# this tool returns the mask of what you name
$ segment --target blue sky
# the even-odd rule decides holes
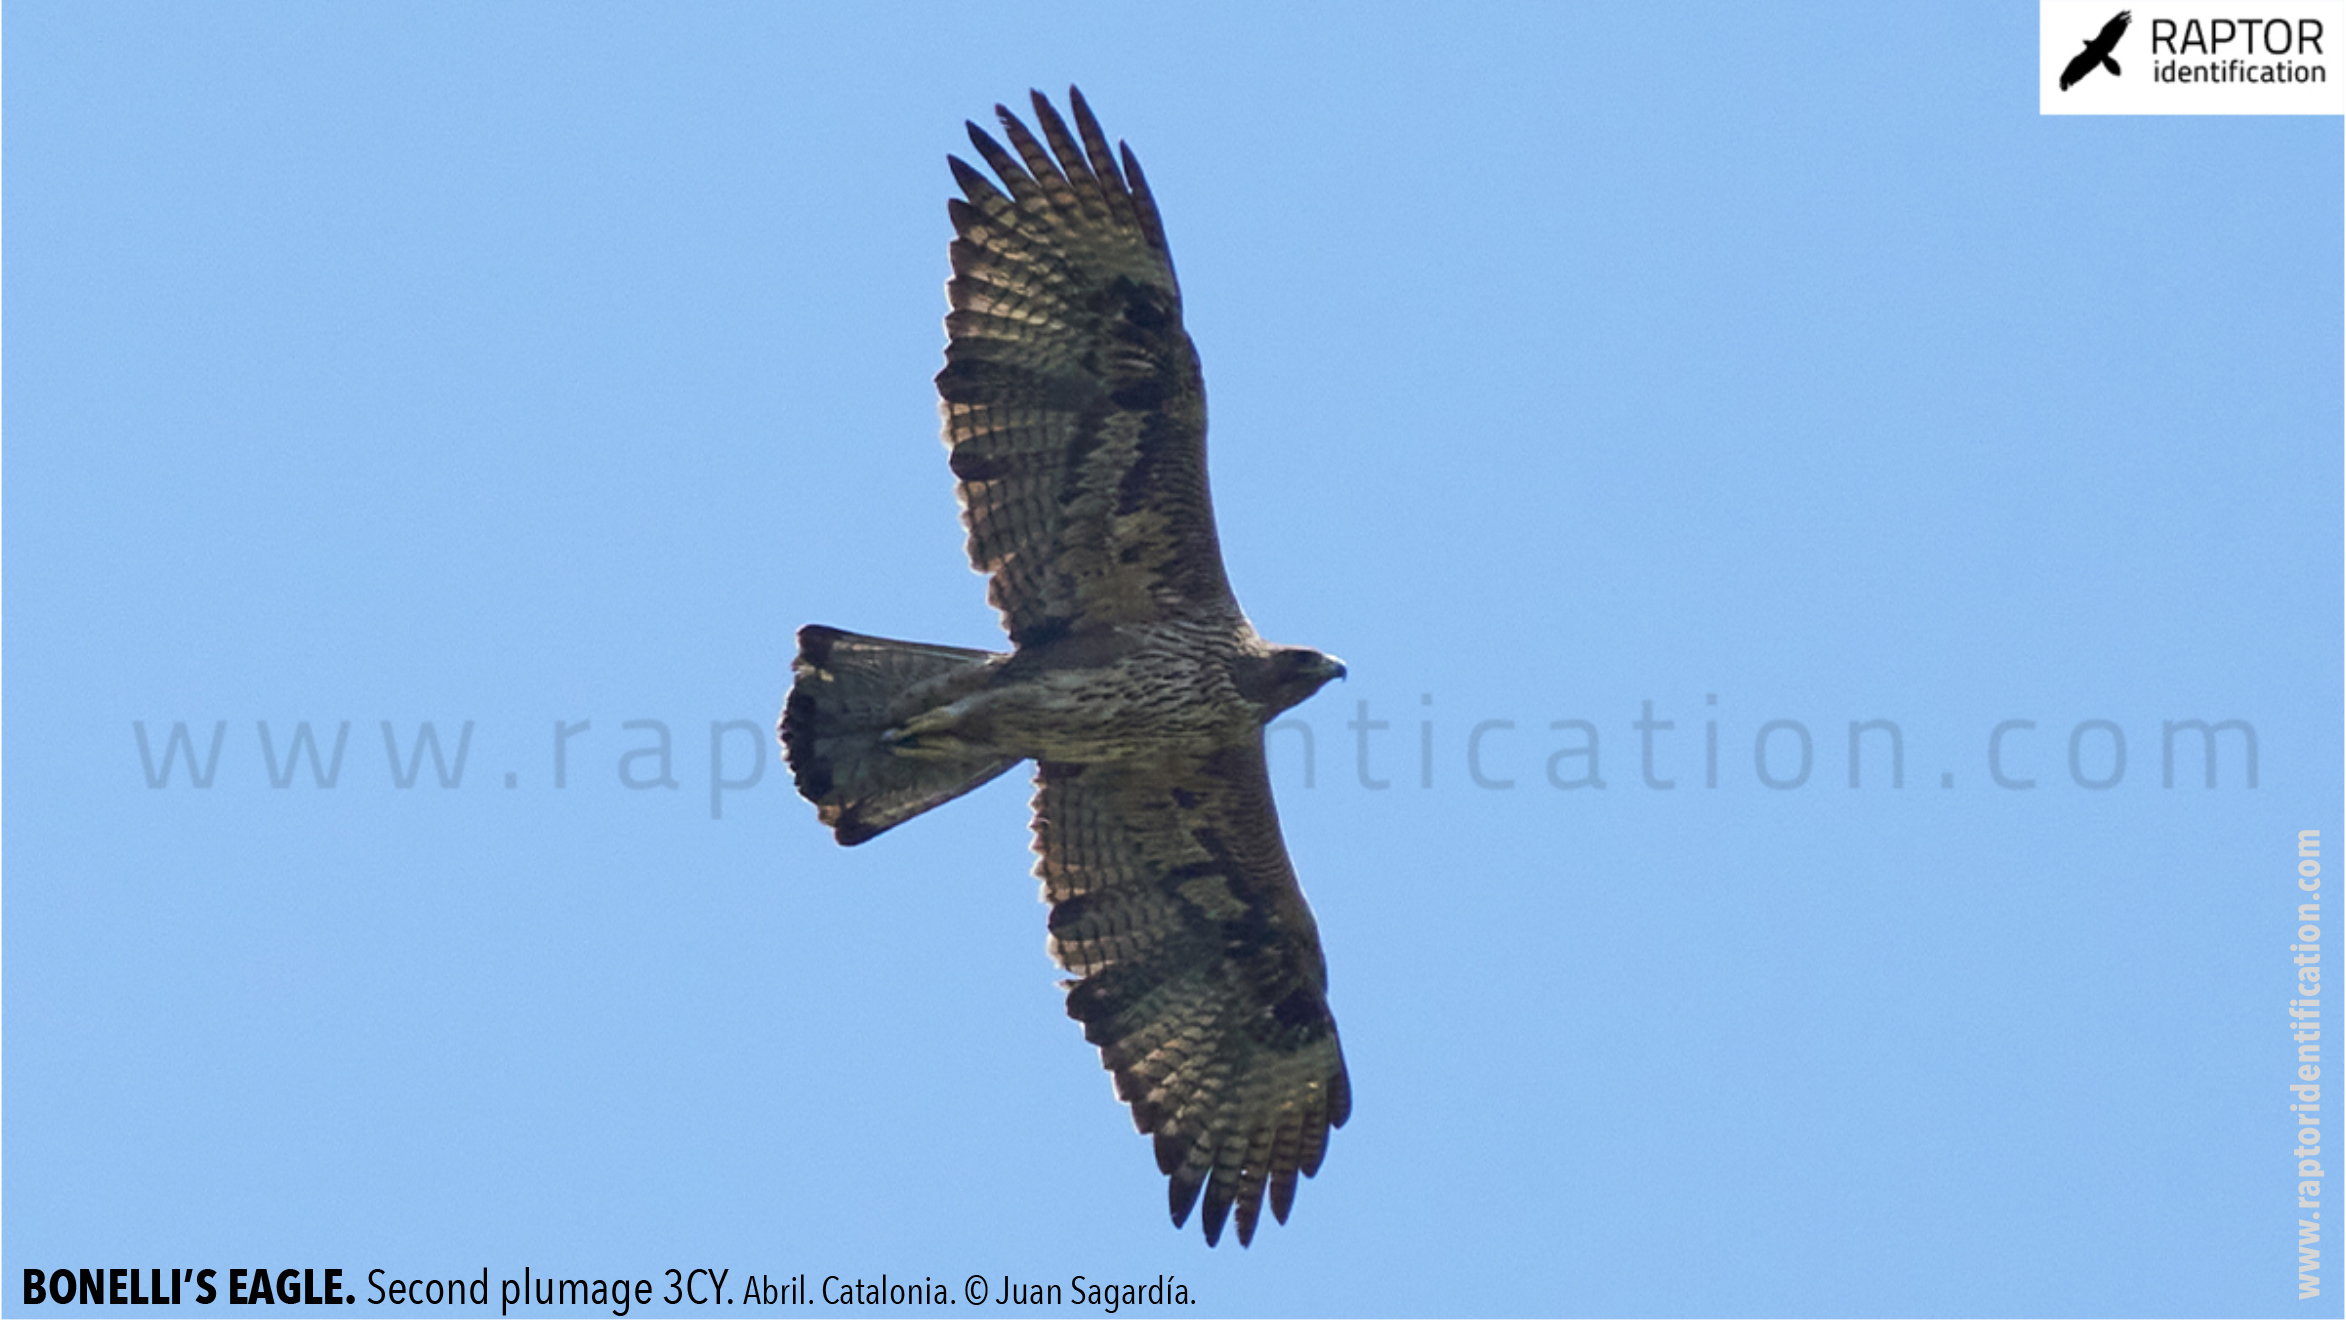
[[[665,1277],[668,1268],[869,1279],[1180,1280],[1202,1313],[2336,1314],[2295,1296],[2293,957],[2298,830],[2341,828],[2341,121],[2038,117],[2035,10],[1302,7],[174,7],[16,4],[5,15],[5,1297],[27,1268],[319,1266],[392,1277]],[[1061,1002],[1028,867],[1023,773],[853,851],[819,828],[767,741],[801,622],[981,647],[1001,638],[963,554],[934,416],[950,175],[964,119],[1074,81],[1145,163],[1163,209],[1211,396],[1214,488],[1231,579],[1264,634],[1343,655],[1352,677],[1301,708],[1272,751],[1285,833],[1323,931],[1357,1105],[1287,1225],[1215,1251],[1165,1222],[1162,1179]],[[2227,731],[2212,790],[2188,728],[2164,786],[2168,723],[2248,723],[2258,778]],[[304,720],[340,776],[270,771]],[[149,779],[181,721],[212,777]],[[451,762],[398,787],[425,720]]]

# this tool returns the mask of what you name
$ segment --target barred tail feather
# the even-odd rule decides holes
[[[799,653],[793,665],[795,679],[777,730],[799,793],[818,806],[818,814],[842,845],[857,845],[898,824],[970,791],[1009,769],[1019,759],[982,754],[966,759],[900,758],[882,736],[919,712],[953,699],[980,684],[999,656],[989,652],[864,636],[811,624],[798,632]]]

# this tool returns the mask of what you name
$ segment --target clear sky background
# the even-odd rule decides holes
[[[328,1267],[422,1277],[745,1275],[1183,1282],[1203,1313],[2336,1314],[2336,1231],[2326,1298],[2297,1302],[2291,1040],[2297,830],[2341,828],[2341,121],[2038,117],[2036,7],[1543,7],[224,7],[11,4],[5,19],[5,1301],[27,1267]],[[1163,208],[1211,395],[1214,484],[1230,574],[1260,630],[1349,661],[1272,753],[1288,843],[1318,913],[1358,1103],[1287,1225],[1214,1251],[1165,1221],[1163,1181],[1056,989],[1028,856],[1023,772],[857,850],[840,850],[791,790],[769,740],[802,622],[974,646],[1001,638],[964,556],[935,416],[950,175],[965,119],[1074,80],[1145,163]],[[271,785],[270,753],[350,726],[336,785]],[[2228,732],[2212,791],[2189,731],[2162,786],[2167,721],[2252,724],[2258,782]],[[147,779],[179,721],[203,753],[225,721],[209,788]],[[405,758],[429,720],[461,779],[392,769],[383,722]],[[1850,722],[1897,724],[1904,784],[1878,731],[1851,788]]]

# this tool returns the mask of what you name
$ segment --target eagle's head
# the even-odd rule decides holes
[[[1346,677],[1346,666],[1336,658],[1307,647],[1273,647],[1252,666],[1242,666],[1239,678],[1242,694],[1263,707],[1262,719],[1266,722],[1310,697],[1330,680]]]

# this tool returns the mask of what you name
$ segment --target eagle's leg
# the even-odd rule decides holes
[[[988,751],[984,745],[966,735],[983,693],[926,710],[881,734],[881,742],[899,757],[920,760],[964,759]]]

